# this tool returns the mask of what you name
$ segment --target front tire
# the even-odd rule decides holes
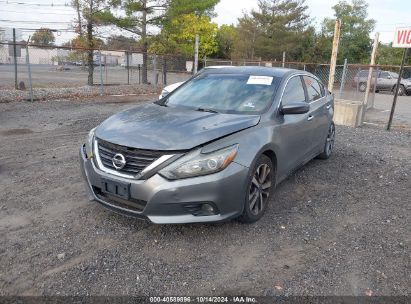
[[[333,151],[334,147],[335,139],[335,126],[333,122],[331,122],[328,132],[326,140],[323,151],[318,155],[318,158],[323,159],[328,159],[331,155]]]
[[[263,215],[266,209],[270,195],[274,187],[274,180],[275,173],[273,165],[270,159],[265,155],[261,155],[257,161],[249,177],[244,208],[242,215],[239,217],[239,221],[245,223],[252,223],[258,221]]]
[[[405,89],[404,85],[400,85],[398,92],[398,93],[399,96],[403,96],[405,93]],[[395,92],[395,87],[394,89],[394,94]]]

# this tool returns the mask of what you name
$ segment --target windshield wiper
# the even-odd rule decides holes
[[[159,105],[159,106],[168,107],[168,106],[165,102],[155,101],[152,103]]]
[[[217,111],[212,109],[204,108],[202,108],[200,107],[194,110],[204,112],[215,113],[220,113]]]

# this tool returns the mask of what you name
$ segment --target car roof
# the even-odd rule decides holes
[[[292,69],[284,68],[270,67],[248,66],[217,66],[210,66],[212,67],[207,67],[202,70],[205,73],[231,74],[232,73],[239,74],[252,75],[252,74],[264,76],[270,76],[282,78],[283,77],[295,73],[299,73],[303,72],[309,74],[311,74],[303,71]]]

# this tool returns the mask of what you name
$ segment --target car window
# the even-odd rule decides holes
[[[390,73],[393,78],[398,79],[399,75],[398,73],[392,72]]]
[[[166,105],[170,106],[185,107],[195,109],[202,108],[224,113],[243,114],[248,114],[259,113],[269,106],[276,91],[281,79],[278,77],[259,75],[204,73],[185,83],[171,94],[169,96],[166,101]]]
[[[381,76],[379,77],[384,78],[386,79],[389,78],[390,74],[387,72],[381,72]]]
[[[295,76],[290,79],[287,84],[284,91],[282,99],[282,105],[286,105],[293,102],[305,102],[306,99],[304,90],[300,76]]]
[[[317,80],[311,77],[307,76],[303,76],[304,82],[306,86],[307,90],[308,100],[310,102],[314,101],[322,97],[323,96],[323,92],[321,89],[320,85]]]

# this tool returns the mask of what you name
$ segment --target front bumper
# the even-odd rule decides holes
[[[145,180],[128,179],[109,174],[96,167],[93,161],[87,159],[83,146],[80,151],[81,170],[86,183],[89,199],[97,201],[105,207],[123,215],[144,219],[149,219],[152,223],[164,224],[207,222],[215,222],[227,220],[238,216],[242,213],[245,200],[245,191],[247,184],[248,168],[233,162],[224,170],[214,174],[198,177],[170,181],[157,174]],[[101,193],[102,178],[130,184],[130,200],[125,200]],[[215,212],[210,215],[198,215],[198,207],[205,203],[214,207]]]

